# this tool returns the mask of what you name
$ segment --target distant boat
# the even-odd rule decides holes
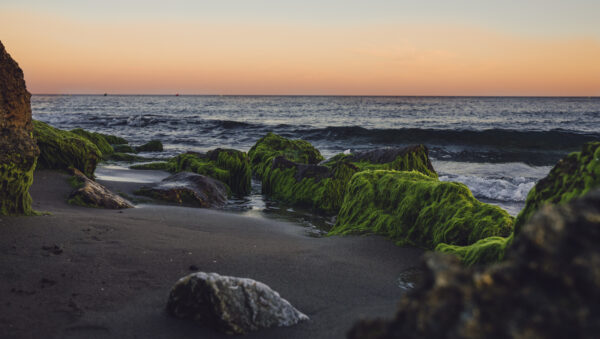
[[[174,95],[178,97],[179,95],[179,93],[176,93],[178,94]]]
[[[107,94],[108,93],[104,93],[103,97],[104,95],[106,98]]]

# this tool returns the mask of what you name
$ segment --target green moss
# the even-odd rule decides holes
[[[308,142],[303,140],[292,140],[285,138],[270,132],[262,138],[258,140],[256,144],[249,150],[248,157],[252,171],[258,178],[263,179],[264,173],[271,165],[273,159],[277,156],[283,156],[287,159],[294,162],[304,164],[316,164],[323,160],[323,158],[319,151]]]
[[[116,145],[112,145],[114,152],[123,153],[135,153],[135,150],[130,145],[124,144],[114,144]]]
[[[518,234],[520,229],[539,208],[545,204],[562,204],[584,195],[592,189],[600,186],[600,142],[592,142],[584,145],[581,152],[575,152],[560,160],[545,178],[541,179],[531,190],[528,194],[525,206],[517,217],[515,224],[515,233]]]
[[[67,200],[67,203],[73,205],[91,208],[99,208],[99,206],[87,202],[83,200],[83,198],[79,195],[75,195]]]
[[[163,146],[160,140],[152,140],[147,143],[137,147],[135,147],[135,151],[138,152],[162,152],[163,150]]]
[[[77,176],[74,176],[76,175],[70,177],[66,180],[69,182],[70,186],[76,189],[80,188],[84,186],[84,182]]]
[[[96,165],[101,158],[102,154],[98,148],[91,142],[85,138],[71,132],[60,130],[42,122],[34,120],[34,135],[40,150],[40,155],[38,159],[37,168],[58,169],[67,169],[73,167],[78,169],[84,173],[88,177],[93,177]]]
[[[128,141],[125,139],[117,136],[99,133],[97,134],[100,134],[109,144],[114,145],[128,144]]]
[[[469,189],[463,183],[443,182],[414,171],[408,172],[377,170],[358,172],[350,180],[336,224],[329,234],[349,234],[376,233],[385,235],[396,241],[398,245],[414,245],[432,249],[441,243],[456,245],[466,245],[471,244],[482,238],[493,236],[508,236],[512,230],[513,218],[499,207],[482,203],[475,199]]]
[[[33,173],[36,166],[36,159],[33,157],[28,161],[20,157],[13,156],[13,161],[0,164],[0,215],[17,215],[21,214],[30,215],[35,214],[31,207],[32,200],[29,192],[29,188],[33,182]]]
[[[102,134],[87,131],[80,128],[78,128],[70,131],[70,132],[78,135],[85,138],[95,144],[101,152],[104,158],[106,157],[113,153],[114,153],[114,149]]]
[[[221,181],[226,184],[233,193],[241,195],[245,195],[249,193],[251,188],[251,172],[247,156],[244,152],[228,149],[218,149],[207,152],[206,154],[190,153],[181,154],[169,160],[169,166],[164,168],[175,173],[185,171],[192,172],[208,176]]]
[[[161,170],[170,171],[171,169],[171,164],[168,162],[154,162],[150,163],[133,165],[129,167],[130,169],[143,170]]]
[[[481,239],[470,245],[463,246],[455,245],[450,245],[443,243],[439,244],[435,249],[437,251],[453,254],[459,257],[462,263],[468,266],[471,266],[477,264],[490,264],[504,260],[506,248],[512,242],[513,234],[508,237],[493,236]]]

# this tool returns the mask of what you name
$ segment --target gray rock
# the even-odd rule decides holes
[[[180,172],[166,178],[158,184],[152,187],[143,187],[135,193],[161,200],[194,207],[221,207],[226,203],[228,195],[228,187],[222,182],[207,176],[189,172]]]
[[[82,186],[70,194],[68,202],[72,204],[88,207],[92,207],[112,209],[116,209],[133,208],[132,204],[120,196],[115,194],[100,184],[88,178],[80,171],[76,169],[72,169],[73,174],[77,180]]]
[[[250,279],[224,276],[214,273],[196,272],[180,279],[171,290],[166,310],[175,317],[192,319],[199,323],[229,334],[242,334],[263,328],[287,326],[294,325],[309,318],[295,308],[287,301],[265,284]]]

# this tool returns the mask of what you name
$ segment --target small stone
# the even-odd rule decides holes
[[[263,328],[286,326],[290,326],[309,319],[308,317],[296,309],[286,300],[280,297],[279,294],[266,285],[251,279],[225,276],[214,273],[197,272],[182,278],[172,288],[167,305],[167,311],[175,317],[193,319],[199,323],[229,334],[243,334]]]

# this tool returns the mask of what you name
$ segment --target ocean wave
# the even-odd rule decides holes
[[[458,175],[443,175],[438,178],[443,181],[450,181],[463,183],[470,189],[475,197],[499,201],[514,202],[525,202],[528,193],[535,184],[535,180],[519,177],[507,179],[493,178],[487,178],[474,176]]]

